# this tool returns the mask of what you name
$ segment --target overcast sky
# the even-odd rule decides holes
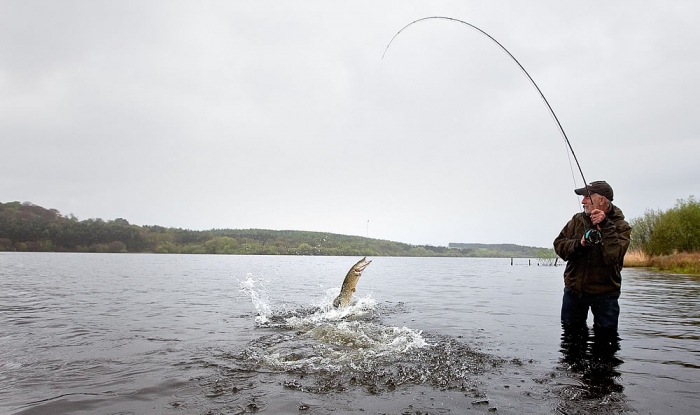
[[[451,242],[510,243],[548,247],[569,218],[580,210],[580,201],[572,190],[583,183],[554,121],[538,93],[515,63],[487,37],[462,24],[435,19],[413,25],[396,38],[382,60],[385,47],[401,27],[418,18],[440,15],[464,20],[491,34],[517,58],[539,86],[565,129],[588,182],[606,179],[616,191],[614,201],[630,220],[648,209],[669,209],[679,199],[700,194],[700,2],[694,1],[175,1],[0,1],[0,202],[26,201],[83,218],[126,219],[135,224],[197,229],[226,228],[324,231],[418,244],[446,245]]]

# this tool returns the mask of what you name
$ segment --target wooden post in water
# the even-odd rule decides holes
[[[511,267],[513,264],[513,259],[511,256]]]

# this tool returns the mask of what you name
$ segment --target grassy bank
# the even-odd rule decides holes
[[[665,271],[674,273],[693,274],[700,274],[700,252],[686,253],[678,253],[669,255],[648,257],[644,255],[641,251],[629,251],[626,255],[624,261],[624,266],[629,267],[650,267],[661,271]]]

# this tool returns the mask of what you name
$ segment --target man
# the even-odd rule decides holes
[[[574,215],[554,241],[554,249],[563,260],[567,261],[564,273],[565,285],[561,313],[561,322],[566,326],[586,324],[589,306],[594,316],[594,329],[617,329],[620,308],[618,302],[621,285],[621,270],[624,256],[629,245],[631,230],[621,210],[612,204],[613,191],[610,185],[604,181],[596,181],[583,188],[574,190],[576,194],[584,196],[583,201],[584,212]]]

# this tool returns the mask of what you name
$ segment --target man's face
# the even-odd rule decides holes
[[[603,198],[599,195],[595,193],[591,193],[590,196],[585,195],[582,201],[583,206],[585,214],[589,214],[595,209],[601,209],[601,204]]]

